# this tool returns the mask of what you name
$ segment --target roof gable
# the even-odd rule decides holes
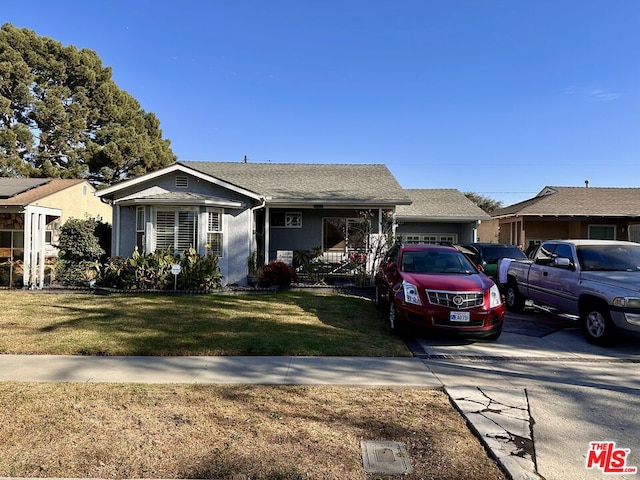
[[[431,218],[469,220],[484,220],[491,217],[457,189],[408,189],[404,191],[408,194],[412,201],[411,205],[406,205],[398,206],[396,213],[396,217],[400,219],[418,219]]]
[[[0,205],[24,206],[43,199],[77,184],[87,182],[83,179],[30,179],[4,178],[0,180]],[[14,195],[6,196],[10,194],[12,191]]]
[[[585,187],[568,187],[546,186],[537,196],[519,203],[494,211],[492,215],[496,217],[500,217],[517,215],[522,216],[530,215],[535,216],[590,216],[613,217],[640,217],[640,188]]]

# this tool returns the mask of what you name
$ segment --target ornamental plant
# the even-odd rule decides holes
[[[280,261],[273,261],[264,267],[263,272],[263,283],[269,285],[282,286],[286,286],[297,280],[297,276],[295,270],[290,266]]]

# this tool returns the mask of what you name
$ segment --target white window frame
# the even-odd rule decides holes
[[[206,223],[206,239],[205,250],[206,254],[212,254],[220,258],[224,257],[224,248],[223,244],[224,234],[223,230],[224,214],[223,209],[215,208],[207,208]],[[213,215],[217,215],[218,217],[217,223],[212,221]],[[212,239],[217,237],[217,242],[213,243]],[[211,247],[217,243],[217,249]]]
[[[153,237],[154,243],[154,249],[169,247],[173,254],[180,255],[189,247],[198,248],[198,233],[199,229],[198,220],[198,207],[157,207],[154,212],[154,233]],[[158,247],[158,236],[159,232],[158,223],[158,213],[174,213],[173,241],[170,245]],[[181,237],[180,219],[179,215],[187,213],[192,220],[193,226],[192,238],[188,245],[180,245]]]
[[[136,245],[140,251],[144,251],[145,249],[145,206],[136,206]]]
[[[404,243],[408,245],[429,245],[441,243],[458,243],[458,235],[453,233],[443,234],[406,233],[401,235]]]
[[[302,211],[284,211],[284,224],[282,225],[274,224],[272,216],[271,223],[272,228],[302,228]],[[279,215],[283,212],[274,212]]]

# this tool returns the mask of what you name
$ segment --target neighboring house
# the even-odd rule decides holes
[[[549,239],[611,239],[640,241],[640,188],[561,187],[547,186],[533,198],[495,211],[491,215],[498,220],[500,225],[499,239],[501,243],[506,243],[528,247]]]
[[[404,189],[412,201],[411,205],[398,205],[395,217],[397,225],[396,234],[406,244],[462,243],[477,242],[477,229],[482,221],[491,220],[490,216],[458,190],[454,189]]]
[[[42,179],[0,178],[0,287],[23,285],[30,288],[42,288],[45,282],[45,268],[52,258],[57,256],[56,244],[60,226],[69,218],[83,218],[88,215],[109,222],[111,218],[111,207],[94,196],[95,188],[84,179]]]
[[[244,284],[248,272],[247,260],[252,252],[256,253],[260,265],[278,259],[290,262],[296,252],[319,249],[330,264],[344,262],[357,253],[359,258],[372,249],[383,234],[382,223],[400,205],[410,204],[410,200],[386,166],[367,164],[301,164],[205,162],[177,162],[169,167],[114,185],[98,192],[98,196],[113,203],[112,255],[129,256],[136,249],[148,252],[167,248],[178,254],[193,246],[200,254],[213,253],[219,257],[219,266],[225,284]]]

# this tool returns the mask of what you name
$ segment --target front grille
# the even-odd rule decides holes
[[[484,302],[484,292],[456,292],[433,290],[427,290],[426,292],[429,302],[434,305],[457,309],[469,309],[475,307],[482,306]]]

